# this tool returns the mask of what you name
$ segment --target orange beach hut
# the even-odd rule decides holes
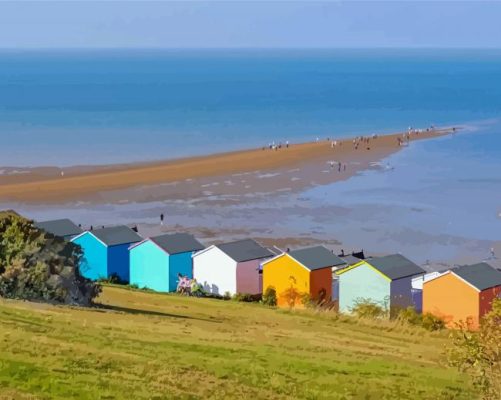
[[[456,323],[462,321],[468,324],[471,329],[477,329],[481,318],[491,310],[493,300],[497,297],[501,297],[501,273],[486,263],[473,264],[455,268],[431,280],[424,282],[423,287],[423,313],[430,313],[444,319],[449,327],[454,327]]]
[[[330,301],[332,292],[332,268],[345,265],[345,262],[323,246],[317,246],[284,253],[263,263],[263,292],[268,288],[274,288],[277,295],[277,306],[284,307],[303,306],[303,299],[307,297],[312,300],[317,301]]]

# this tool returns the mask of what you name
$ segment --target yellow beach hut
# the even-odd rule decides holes
[[[323,246],[317,246],[284,253],[262,264],[263,268],[263,291],[269,288],[273,288],[276,292],[277,296],[277,305],[281,307],[286,307],[303,306],[303,300],[305,297],[318,302],[325,300],[330,302],[332,287],[332,268],[345,265],[345,262]]]

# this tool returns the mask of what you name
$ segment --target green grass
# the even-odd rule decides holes
[[[87,309],[61,307],[24,302],[0,300],[0,399],[172,399],[226,399],[471,399],[476,397],[464,376],[443,365],[443,350],[447,341],[445,333],[432,334],[418,328],[400,327],[390,322],[361,322],[348,318],[337,318],[331,313],[293,312],[271,309],[255,304],[164,295],[107,286],[98,300],[103,308]]]

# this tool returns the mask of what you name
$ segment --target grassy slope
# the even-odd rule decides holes
[[[107,309],[78,309],[0,300],[0,398],[109,399],[191,398],[220,399],[228,398],[253,399],[263,398],[352,399],[402,399],[475,398],[463,376],[440,365],[446,335],[432,335],[423,331],[395,327],[388,323],[360,324],[348,319],[336,320],[327,314],[317,315],[310,312],[290,312],[267,309],[261,305],[188,298],[106,287],[99,300]]]

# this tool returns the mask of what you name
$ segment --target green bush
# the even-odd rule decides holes
[[[255,295],[247,293],[236,293],[232,298],[233,300],[243,302],[257,302],[260,300],[261,296],[259,295]]]
[[[422,315],[422,327],[430,331],[434,331],[441,330],[446,328],[446,324],[444,320],[429,313],[427,313]]]
[[[471,326],[468,322],[460,323],[451,333],[452,345],[448,350],[448,360],[450,365],[458,368],[459,371],[468,373],[474,384],[481,391],[483,400],[497,400],[501,399],[501,299],[497,298],[492,302],[492,310],[481,319],[480,326],[478,331],[470,331]]]
[[[272,287],[268,287],[262,296],[262,302],[264,305],[273,307],[277,305],[277,297],[276,290]]]
[[[227,291],[223,294],[222,299],[225,300],[231,300],[232,297],[230,292],[228,291]]]
[[[387,308],[383,305],[378,304],[369,299],[360,298],[362,299],[357,299],[354,306],[351,310],[352,313],[359,318],[378,319],[388,317],[389,315]]]
[[[114,273],[109,276],[110,277],[104,278],[100,278],[97,282],[104,283],[120,285],[128,285],[128,282],[123,280],[115,273]]]
[[[441,319],[429,313],[421,314],[416,311],[414,307],[408,307],[408,308],[401,310],[398,314],[396,318],[398,321],[412,325],[421,327],[429,331],[436,331],[441,330],[445,328],[445,322]]]
[[[48,234],[34,226],[32,222],[11,211],[6,212],[0,212],[0,297],[47,301],[78,305],[90,305],[92,301],[100,292],[100,286],[81,276],[79,267],[82,256],[81,247]]]

